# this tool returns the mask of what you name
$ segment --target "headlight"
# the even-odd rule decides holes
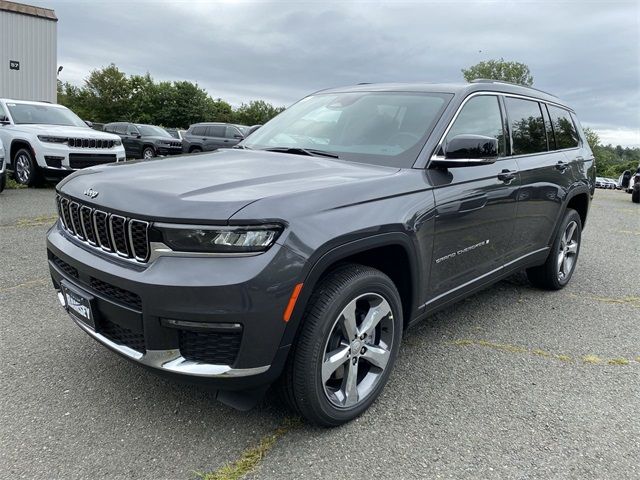
[[[38,139],[43,142],[52,143],[63,143],[67,142],[67,137],[61,137],[42,135],[38,135]]]
[[[156,226],[162,233],[164,243],[176,251],[189,252],[230,253],[257,252],[265,251],[273,245],[282,231],[282,227],[278,225],[265,225],[263,226],[231,227],[210,227],[190,228],[162,226]]]
[[[118,140],[114,140],[114,145],[117,146],[121,146],[122,144],[122,143],[121,139],[116,139]]]

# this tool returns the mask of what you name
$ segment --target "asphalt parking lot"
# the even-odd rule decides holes
[[[0,195],[0,478],[111,478],[192,479],[200,472],[215,472],[227,465],[216,479],[249,471],[248,478],[580,478],[639,478],[640,470],[640,284],[637,273],[640,256],[640,209],[625,192],[597,190],[573,280],[564,291],[550,293],[533,289],[519,277],[505,281],[441,313],[406,333],[397,366],[381,398],[359,420],[332,430],[308,427],[294,420],[273,395],[251,412],[237,412],[216,402],[210,392],[165,381],[107,351],[78,329],[61,309],[48,279],[44,235],[54,218],[53,189],[7,190]]]

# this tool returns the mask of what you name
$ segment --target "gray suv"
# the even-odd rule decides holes
[[[594,186],[595,160],[573,110],[562,100],[538,90],[498,82],[482,81],[464,85],[404,84],[361,85],[322,91],[304,98],[260,128],[236,147],[204,155],[81,170],[56,186],[60,219],[47,234],[48,263],[59,300],[81,330],[113,351],[158,373],[213,386],[222,402],[246,409],[274,382],[290,406],[311,422],[331,427],[349,421],[367,409],[378,396],[391,374],[405,330],[438,310],[524,268],[532,284],[548,290],[562,289],[575,271]]]
[[[243,140],[250,127],[242,125],[237,125],[222,123],[199,123],[190,126],[183,136],[183,153],[193,153],[216,150],[219,148],[229,148],[234,146]]]

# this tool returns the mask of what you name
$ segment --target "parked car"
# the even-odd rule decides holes
[[[604,182],[604,188],[609,189],[615,190],[616,188],[616,181],[610,178],[605,178],[607,177],[603,178]]]
[[[183,136],[186,131],[187,130],[182,129],[170,128],[165,128],[166,131],[174,138],[182,140]]]
[[[631,177],[631,171],[629,170],[625,170],[620,176],[618,180],[618,187],[628,193],[631,193],[627,190],[629,190],[629,184]]]
[[[34,102],[6,99],[0,99],[0,138],[6,149],[5,155],[8,169],[13,170],[13,176],[18,183],[30,186],[34,185],[46,176],[61,176],[82,168],[100,164],[125,160],[125,153],[120,138],[114,135],[94,130],[70,110],[63,106],[44,102]]]
[[[117,134],[122,140],[126,153],[127,157],[149,159],[159,155],[174,155],[182,153],[182,141],[174,138],[163,128],[157,126],[124,122],[115,122],[104,125],[104,131]]]
[[[2,140],[0,138],[0,193],[4,190],[6,186],[6,165],[5,152],[3,146]]]
[[[79,328],[108,348],[133,361],[175,378],[204,382],[218,390],[217,399],[245,409],[275,381],[289,405],[309,421],[330,427],[349,421],[365,411],[379,395],[391,374],[405,329],[458,300],[524,268],[532,284],[551,291],[566,287],[575,269],[595,183],[595,160],[574,111],[557,97],[531,88],[486,80],[467,84],[397,84],[363,85],[326,90],[307,97],[261,127],[237,147],[194,157],[167,160],[158,165],[142,162],[70,177],[56,187],[60,219],[47,234],[49,268],[59,299]]]
[[[239,125],[220,123],[199,123],[190,126],[183,136],[183,151],[186,153],[195,153],[205,151],[212,151],[221,148],[228,148],[232,147],[241,141],[245,136],[244,132],[250,127]]]
[[[630,180],[630,187],[632,195],[632,203],[640,203],[640,166]]]
[[[596,177],[595,182],[595,187],[598,188],[608,188],[607,185],[606,179],[602,177]]]

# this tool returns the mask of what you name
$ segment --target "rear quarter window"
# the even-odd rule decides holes
[[[556,141],[556,149],[576,148],[579,144],[579,139],[577,131],[572,119],[569,111],[561,108],[549,105],[548,106],[550,118]]]

